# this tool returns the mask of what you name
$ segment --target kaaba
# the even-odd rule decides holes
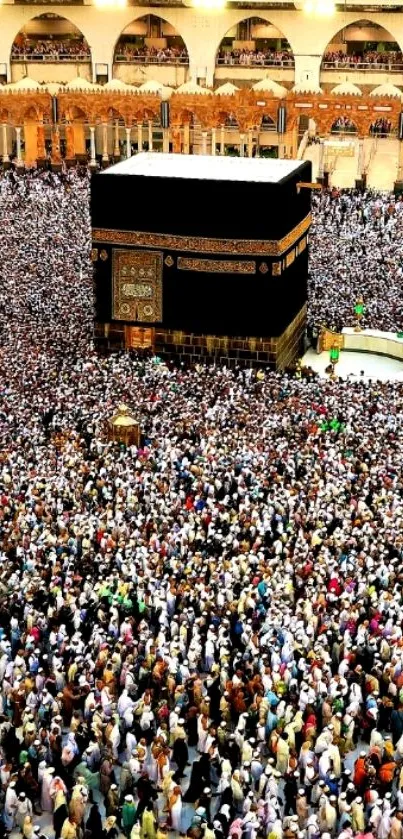
[[[188,363],[204,360],[224,361],[231,366],[269,365],[282,370],[292,363],[299,351],[305,326],[308,264],[308,237],[311,220],[310,189],[300,188],[299,184],[311,182],[311,163],[299,161],[149,153],[140,153],[94,176],[91,181],[92,257],[94,264],[96,311],[95,336],[99,346],[107,350],[123,347],[150,347],[159,355]]]

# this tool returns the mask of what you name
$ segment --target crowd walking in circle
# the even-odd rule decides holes
[[[397,383],[321,380],[304,370],[301,376],[212,366],[176,367],[130,353],[99,356],[92,346],[93,298],[90,256],[89,180],[85,169],[62,174],[9,172],[0,178],[0,208],[3,221],[0,269],[0,769],[3,835],[68,839],[164,838],[186,835],[194,839],[403,839],[403,631],[402,523],[403,387]],[[326,194],[316,200],[311,273],[330,293],[317,300],[311,286],[310,317],[349,317],[348,298],[353,297],[361,258],[361,291],[368,299],[368,317],[395,326],[399,319],[397,284],[388,297],[373,263],[377,253],[390,290],[393,259],[398,264],[400,208],[391,198],[354,194]],[[118,446],[105,438],[105,421],[121,400],[135,405],[143,433],[140,448]],[[352,270],[351,288],[343,304],[341,264],[346,257]],[[330,250],[335,231],[351,251]],[[377,310],[369,303],[378,294]]]
[[[403,247],[402,242],[403,220],[403,202],[392,194],[350,190],[339,191],[335,189],[313,196],[313,224],[310,236],[309,302],[308,311],[309,325],[318,328],[322,325],[339,328],[354,325],[354,304],[359,297],[365,298],[365,315],[362,322],[363,328],[372,328],[392,333],[401,332],[403,325],[402,274],[403,264]]]

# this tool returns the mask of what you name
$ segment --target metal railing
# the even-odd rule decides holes
[[[238,56],[235,57],[232,56],[228,57],[217,57],[216,62],[216,66],[227,66],[256,67],[260,66],[265,67],[292,68],[296,65],[293,57],[286,59],[281,59],[283,60],[268,57],[260,58],[252,56],[248,56],[246,61],[244,57]]]
[[[253,130],[254,133],[258,132],[259,133],[266,133],[264,132],[277,133],[277,127],[274,122],[273,124],[266,124],[259,126]],[[227,123],[224,127],[225,132],[232,133],[242,133],[238,125],[227,125]]]
[[[56,63],[61,62],[86,63],[91,62],[91,58],[90,54],[84,53],[70,54],[72,53],[59,53],[51,54],[37,53],[27,53],[11,54],[11,62],[21,62],[19,63],[31,62]]]
[[[331,131],[329,136],[333,137],[338,136],[341,138],[356,137],[358,136],[358,130],[356,126],[345,126],[343,127],[331,127]]]
[[[323,61],[321,67],[322,70],[333,70],[342,71],[346,70],[355,71],[390,72],[403,73],[403,63],[392,63],[350,62],[345,62],[334,60],[336,61]]]
[[[122,63],[141,64],[145,65],[149,64],[162,65],[180,65],[185,66],[189,65],[189,56],[171,56],[167,57],[154,55],[125,55],[121,53],[117,53],[114,58],[114,63]]]
[[[358,130],[355,126],[354,128],[332,128],[330,134],[323,135],[322,139],[338,138],[342,140],[348,140],[349,138],[356,139],[359,135]],[[364,136],[366,136],[374,139],[396,138],[398,135],[397,129],[392,129],[389,131],[383,132],[369,128],[369,133]]]

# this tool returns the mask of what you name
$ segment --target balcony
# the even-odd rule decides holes
[[[228,55],[224,57],[217,57],[216,66],[239,66],[248,68],[252,67],[265,68],[294,68],[295,64],[293,55],[285,59],[283,58],[279,59],[273,56],[261,56],[257,55],[236,56]]]
[[[11,54],[11,63],[58,63],[62,62],[75,63],[91,63],[91,56],[87,53],[79,53],[75,54],[69,53],[57,53],[51,54],[45,53],[32,52],[28,53]]]
[[[176,56],[172,55],[132,54],[116,53],[114,60],[115,63],[120,64],[132,64],[141,65],[174,66],[178,65],[187,66],[189,65],[189,57],[185,55]]]
[[[353,61],[349,62],[336,60],[330,61],[322,61],[322,71],[328,70],[342,72],[348,72],[397,73],[403,73],[403,58],[401,62],[377,62]]]

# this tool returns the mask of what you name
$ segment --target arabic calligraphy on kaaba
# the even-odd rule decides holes
[[[311,223],[311,214],[309,214],[295,227],[279,240],[248,240],[220,239],[139,231],[126,231],[101,228],[92,228],[92,239],[95,244],[101,243],[131,245],[149,248],[162,248],[175,251],[215,255],[238,255],[243,257],[249,255],[259,255],[276,256],[285,252],[300,238],[308,231]]]

